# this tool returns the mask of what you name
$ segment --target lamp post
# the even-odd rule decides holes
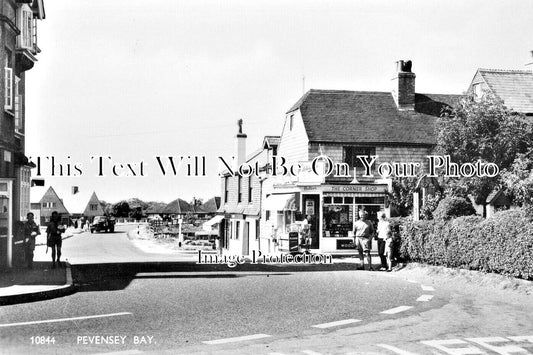
[[[182,216],[178,216],[178,242],[179,240],[178,246],[181,248],[183,241],[182,228],[182,224],[183,220]]]

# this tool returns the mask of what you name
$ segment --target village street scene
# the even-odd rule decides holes
[[[532,31],[533,2],[349,1],[169,1],[3,0],[0,4],[3,112],[0,124],[0,354],[386,354],[533,354],[533,42],[525,40]]]

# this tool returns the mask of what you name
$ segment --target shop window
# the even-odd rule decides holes
[[[236,221],[235,230],[235,239],[238,240],[239,240],[240,236],[239,237],[240,229],[240,221]]]
[[[356,167],[359,171],[365,167],[358,157],[359,156],[364,156],[368,157],[376,155],[376,147],[365,147],[347,146],[349,147],[344,147],[344,151],[345,161],[351,168]]]
[[[333,199],[333,203],[336,204],[342,204],[343,202],[343,197],[334,197]]]
[[[332,202],[332,197],[324,197],[324,203],[327,204],[331,204]]]
[[[353,229],[353,205],[332,205],[328,206],[323,206],[323,215],[324,237],[347,237],[349,232]]]
[[[353,204],[354,199],[352,198],[354,197],[344,197],[344,203],[347,204]]]

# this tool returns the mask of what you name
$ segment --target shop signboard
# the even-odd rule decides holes
[[[352,184],[348,185],[332,185],[310,186],[304,186],[303,189],[308,190],[322,191],[326,193],[386,193],[388,190],[388,186],[385,184]]]
[[[289,235],[289,252],[292,253],[297,253],[299,250],[299,233],[297,232],[290,232]]]
[[[338,250],[355,249],[356,247],[355,243],[353,239],[339,239],[335,242],[337,242],[337,248]]]

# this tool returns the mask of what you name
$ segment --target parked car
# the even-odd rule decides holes
[[[103,216],[96,216],[94,218],[90,228],[91,232],[92,233],[96,231],[114,232],[115,223],[115,219],[111,217]]]

